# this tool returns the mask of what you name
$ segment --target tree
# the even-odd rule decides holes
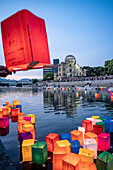
[[[45,81],[48,80],[54,80],[54,73],[46,73],[44,76],[43,80]]]
[[[32,79],[32,83],[34,84],[39,81],[37,80],[39,79]]]
[[[106,72],[110,75],[113,75],[113,59],[109,62],[108,67],[108,71]]]

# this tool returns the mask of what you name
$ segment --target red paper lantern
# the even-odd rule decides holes
[[[82,125],[85,129],[85,132],[92,132],[92,121],[88,120],[84,120],[82,121]]]
[[[60,140],[59,139],[59,135],[54,133],[49,133],[46,137],[47,146],[47,150],[51,152],[53,152],[56,145],[56,141]]]
[[[2,36],[4,53],[5,57],[6,65],[10,70],[17,70],[21,69],[22,70],[26,70],[31,68],[35,68],[39,66],[50,64],[49,50],[48,45],[46,31],[45,23],[44,20],[36,16],[29,11],[24,9],[24,10],[18,12],[1,22]]]
[[[103,132],[103,128],[102,125],[93,125],[93,134],[94,132],[97,136],[98,135]]]
[[[0,118],[0,128],[7,128],[5,127],[9,126],[9,118],[7,117],[4,117]]]
[[[18,108],[15,108],[11,109],[11,116],[14,117],[14,116],[18,116],[19,112],[20,114],[20,109]]]

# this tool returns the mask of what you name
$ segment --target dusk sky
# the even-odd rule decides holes
[[[37,16],[38,16],[44,19],[46,24],[47,33],[51,63],[52,63],[53,59],[58,58],[62,61],[64,61],[65,57],[70,54],[75,56],[78,64],[81,66],[104,66],[104,62],[107,60],[113,59],[113,0],[4,0],[0,0],[0,22],[12,15],[18,11],[23,9],[27,9]],[[42,78],[42,74],[43,70],[37,70],[16,72],[16,74],[6,78],[16,79],[27,78]],[[5,65],[1,36],[1,31],[0,34],[0,65]]]

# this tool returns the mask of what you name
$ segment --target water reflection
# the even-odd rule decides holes
[[[6,136],[9,132],[9,126],[5,128],[0,128],[0,136]]]

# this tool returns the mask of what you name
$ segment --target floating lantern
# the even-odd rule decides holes
[[[92,121],[92,128],[93,130],[93,125],[97,124],[96,123],[94,118],[86,118],[86,120],[88,120]]]
[[[20,109],[18,108],[12,108],[11,111],[11,115],[12,117],[17,116],[18,116],[19,112],[20,114]]]
[[[21,70],[26,70],[33,67],[33,68],[38,67],[44,65],[50,64],[49,50],[48,45],[46,31],[45,22],[43,19],[36,16],[29,11],[25,9],[23,10],[18,12],[1,22],[2,36],[4,53],[5,57],[6,65],[11,71],[15,71],[15,68],[21,68]]]
[[[4,117],[0,118],[0,128],[7,128],[5,127],[9,126],[9,118],[7,117]]]
[[[105,124],[106,122],[106,127],[108,127],[107,132],[109,133],[113,132],[113,120],[109,121],[107,122],[106,120]]]
[[[98,119],[100,117],[98,116],[92,116],[93,119]]]
[[[12,116],[11,118],[12,122],[18,122],[18,116]]]
[[[91,132],[92,130],[92,121],[88,120],[84,120],[82,121],[82,125],[85,129],[85,132]]]
[[[99,99],[97,98],[99,98],[99,93],[95,93],[95,98]]]
[[[111,153],[104,151],[106,152],[103,152],[97,156],[97,158],[96,165],[98,170],[112,170],[113,168],[113,155]]]
[[[54,88],[54,91],[56,91],[56,88]]]
[[[79,168],[79,170],[97,170],[95,163],[88,162],[82,161],[81,160],[78,164]],[[101,168],[101,170],[102,170],[102,169]]]
[[[8,103],[10,102],[5,102],[6,105],[10,104]]]
[[[20,134],[22,131],[22,127],[23,123],[27,122],[24,120],[18,120],[18,130]]]
[[[32,161],[32,145],[34,145],[34,140],[32,139],[26,139],[28,140],[23,140],[22,147],[22,156],[23,160],[22,158],[23,162],[26,161]]]
[[[31,121],[34,125],[35,121],[35,115],[33,114],[28,114],[27,117],[31,117]]]
[[[74,130],[70,132],[71,134],[72,142],[74,140],[78,140],[79,141],[81,146],[83,146],[83,132],[81,131],[79,131],[75,129],[76,130]]]
[[[81,148],[80,142],[78,140],[74,140],[72,141],[71,142],[71,152],[77,154],[79,153],[79,149]]]
[[[104,151],[108,151],[106,150],[110,149],[110,134],[106,133],[102,133],[98,135],[98,149]]]
[[[7,108],[8,108],[8,114],[12,113],[11,112],[11,107],[7,105],[7,106],[4,107]]]
[[[83,140],[84,138],[85,128],[83,127],[78,127],[78,131],[82,131],[83,135]]]
[[[7,128],[0,128],[0,136],[6,136],[9,132],[9,126],[5,127]]]
[[[51,152],[53,152],[56,145],[56,141],[59,141],[59,135],[54,133],[49,133],[46,137],[47,146],[47,150]]]
[[[94,159],[98,158],[97,157],[97,144],[96,140],[91,138],[92,139],[84,139],[83,142],[83,148],[86,149],[94,151]]]
[[[69,140],[67,141],[71,142],[71,134],[69,133],[65,134],[61,134],[61,139],[64,140]]]
[[[55,147],[53,153],[53,170],[62,170],[62,161],[63,157],[67,154],[67,152],[66,148],[62,147]]]
[[[105,122],[97,122],[96,125],[102,125],[103,129],[103,132],[106,132],[106,127]]]
[[[76,98],[80,97],[79,96],[78,92],[76,92]]]
[[[95,122],[97,123],[98,122],[102,122],[103,120],[102,121],[100,117],[99,119],[96,119]]]
[[[71,146],[70,148],[71,145],[69,141],[67,140],[58,140],[60,141],[56,141],[56,146],[59,147],[65,147],[67,151],[67,153],[70,153],[71,151]]]
[[[24,117],[24,120],[32,122],[31,121],[31,117]]]
[[[33,125],[31,124],[27,124],[22,126],[22,131],[23,133],[27,132],[31,132],[31,133],[33,136],[34,142],[35,140],[35,130]]]
[[[7,116],[9,113],[9,108],[5,107],[1,110],[3,111],[3,116]]]
[[[23,120],[25,115],[25,114],[26,113],[22,112],[18,114],[18,120]]]
[[[111,119],[111,117],[107,116],[103,116],[103,119],[110,121]]]
[[[82,148],[80,148],[79,151],[79,155],[81,159],[81,161],[93,162],[94,160],[94,151],[89,150]]]
[[[86,132],[84,135],[84,139],[91,139],[92,138],[96,140],[97,144],[98,147],[98,136],[95,134],[91,132]]]
[[[62,164],[62,170],[77,170],[78,168],[78,164],[80,161],[80,156],[76,154],[73,153],[69,153],[63,157]]]
[[[22,112],[22,106],[20,105],[15,105],[17,106],[15,107],[20,109],[20,112]]]
[[[16,105],[20,105],[20,100],[16,100],[14,101],[13,102],[13,107],[16,107]]]
[[[3,116],[3,111],[0,111],[0,118],[4,117]]]
[[[93,125],[93,134],[94,132],[97,136],[98,135],[103,132],[103,128],[102,125]]]
[[[47,146],[47,144],[48,143],[39,141],[35,143],[32,147],[32,161],[39,164],[44,164],[46,161],[48,157]]]
[[[20,133],[20,145],[22,145],[23,140],[32,139],[33,139],[33,137],[31,133],[32,132],[27,132],[23,133]]]

